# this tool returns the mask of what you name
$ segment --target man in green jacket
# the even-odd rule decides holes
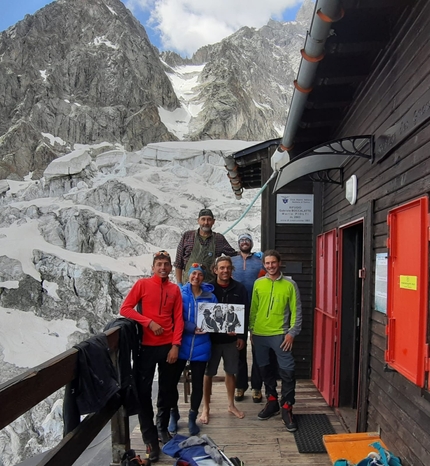
[[[263,265],[267,272],[265,276],[257,279],[254,285],[251,304],[249,327],[258,365],[267,390],[267,403],[258,415],[258,419],[265,420],[279,413],[280,409],[276,387],[276,368],[271,367],[269,356],[270,348],[275,352],[279,368],[279,373],[282,381],[281,392],[282,419],[288,431],[292,432],[298,429],[292,411],[292,407],[295,402],[295,362],[291,351],[295,337],[300,333],[302,321],[302,310],[299,290],[296,283],[291,279],[284,276],[281,271],[281,257],[277,250],[266,250],[263,256]]]

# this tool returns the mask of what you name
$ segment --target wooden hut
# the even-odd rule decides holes
[[[383,441],[402,458],[404,465],[430,466],[429,313],[429,280],[430,104],[430,2],[423,0],[344,0],[318,0],[309,30],[283,138],[248,148],[233,155],[240,189],[260,187],[272,176],[262,200],[262,248],[276,248],[281,252],[285,273],[297,280],[304,302],[304,327],[294,347],[298,377],[311,378],[329,405],[353,414],[353,431],[378,431]]]

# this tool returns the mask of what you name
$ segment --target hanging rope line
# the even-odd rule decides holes
[[[278,171],[275,170],[270,177],[266,182],[260,189],[250,204],[245,210],[242,214],[228,229],[223,232],[223,236],[224,235],[234,228],[246,215],[255,203],[256,202],[258,198],[266,188],[272,179],[277,175]]]

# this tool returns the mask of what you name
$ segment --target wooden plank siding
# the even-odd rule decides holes
[[[313,225],[299,224],[277,224],[275,231],[275,248],[281,255],[284,273],[292,278],[297,284],[301,295],[303,319],[301,334],[295,339],[293,352],[296,362],[296,378],[306,379],[311,377],[313,322],[314,296],[314,266],[313,247],[315,240]],[[292,183],[280,190],[278,194],[313,194],[313,183],[308,179]],[[288,267],[292,263],[300,266],[302,272],[289,272]]]
[[[364,248],[371,248],[372,264],[366,279],[370,280],[370,307],[367,311],[369,334],[364,336],[369,342],[369,366],[361,369],[368,374],[367,411],[367,431],[381,431],[381,439],[401,457],[404,465],[425,466],[430,465],[430,394],[428,389],[421,389],[395,371],[387,371],[384,356],[387,344],[385,332],[386,316],[374,310],[375,254],[387,251],[386,242],[388,233],[387,214],[393,208],[416,198],[430,193],[430,126],[427,121],[386,157],[372,162],[361,160],[352,161],[344,167],[344,180],[355,174],[358,179],[358,203],[352,206],[345,200],[345,188],[332,184],[323,184],[321,205],[322,215],[321,231],[325,232],[360,217],[363,206],[370,205],[372,213],[371,241],[365,242]],[[430,2],[418,1],[399,27],[398,34],[379,61],[368,81],[363,87],[335,137],[341,137],[365,134],[381,135],[401,119],[430,88],[430,33]]]

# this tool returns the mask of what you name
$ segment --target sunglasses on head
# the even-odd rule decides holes
[[[231,263],[231,258],[229,256],[222,254],[222,255],[216,258],[214,263],[215,267],[220,261],[225,261],[225,260]]]
[[[166,251],[164,250],[163,250],[153,253],[153,256],[154,258],[159,257],[166,257],[170,258],[170,254]]]
[[[192,263],[191,266],[191,268],[201,268],[202,270],[206,270],[206,266],[203,264],[196,263]]]

